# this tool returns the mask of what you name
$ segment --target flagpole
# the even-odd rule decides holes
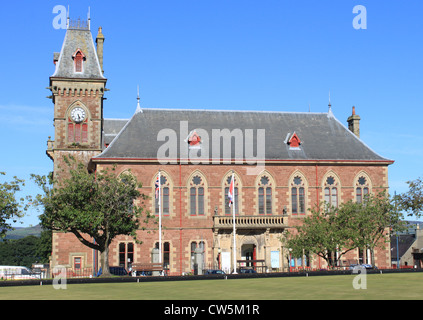
[[[232,172],[233,191],[233,256],[234,266],[234,270],[233,274],[237,274],[236,269],[236,234],[235,217],[235,205],[236,207],[235,200],[235,185],[234,176],[234,172]]]
[[[161,218],[162,214],[161,213],[161,173],[159,169],[158,179],[159,181],[159,193],[158,197],[159,215],[159,262],[162,263],[162,234],[161,227],[162,229]]]

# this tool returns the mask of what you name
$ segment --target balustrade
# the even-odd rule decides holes
[[[235,224],[237,229],[258,228],[284,228],[287,226],[284,222],[284,216],[269,215],[265,215],[261,216],[256,215],[254,216],[235,216]],[[214,228],[233,228],[233,216],[214,216]]]

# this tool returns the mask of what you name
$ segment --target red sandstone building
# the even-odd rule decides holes
[[[260,260],[267,270],[287,270],[289,265],[325,268],[325,262],[317,257],[289,257],[289,251],[280,240],[286,230],[300,223],[314,205],[324,201],[337,205],[350,199],[361,200],[365,194],[388,189],[388,167],[393,161],[382,157],[370,149],[359,137],[359,118],[354,109],[346,127],[333,115],[330,105],[327,113],[299,113],[287,112],[143,109],[138,105],[132,119],[103,119],[103,103],[107,80],[103,74],[103,47],[104,37],[100,28],[94,45],[88,22],[86,26],[69,24],[61,51],[54,54],[55,71],[50,80],[54,110],[55,141],[49,140],[47,153],[54,162],[54,172],[58,170],[64,156],[71,154],[83,161],[94,170],[117,165],[117,173],[130,172],[143,184],[140,192],[151,197],[144,204],[149,211],[158,213],[158,202],[155,198],[155,182],[159,172],[161,176],[162,259],[170,274],[179,274],[192,271],[194,252],[199,248],[205,265],[233,271],[233,220],[227,197],[231,176],[235,176],[234,202],[236,214],[236,260]],[[151,226],[151,230],[137,231],[144,244],[138,245],[130,236],[121,236],[114,241],[110,248],[110,264],[128,267],[133,263],[151,262],[151,252],[159,243],[158,226]],[[53,236],[52,266],[61,265],[76,269],[98,268],[98,254],[80,243],[73,234],[55,232]],[[375,249],[375,262],[378,267],[389,267],[391,261],[389,243],[385,249]],[[363,248],[349,253],[342,262],[346,265],[350,261],[371,261],[368,252]]]

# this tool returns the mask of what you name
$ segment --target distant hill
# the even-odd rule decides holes
[[[40,237],[42,229],[43,228],[39,225],[35,225],[37,226],[30,227],[20,228],[22,227],[17,227],[13,230],[7,231],[5,239],[19,239],[24,238],[27,236],[34,235],[32,236]]]
[[[416,229],[416,228],[423,229],[423,221],[413,220],[406,220],[404,221],[408,224],[408,228],[402,233],[409,234],[414,234]]]

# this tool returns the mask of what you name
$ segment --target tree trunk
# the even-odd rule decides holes
[[[100,252],[100,262],[102,270],[101,278],[102,277],[110,277],[111,275],[109,267],[109,248],[107,245],[104,250]]]
[[[374,251],[374,247],[370,247],[371,260],[371,264],[374,268],[375,264],[375,258]]]

